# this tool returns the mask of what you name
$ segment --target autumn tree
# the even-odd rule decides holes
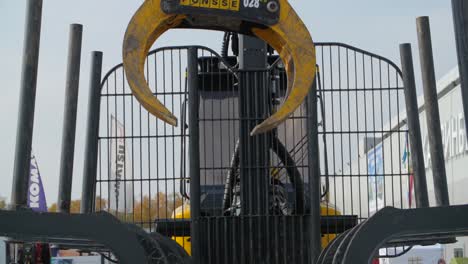
[[[80,213],[81,201],[82,200],[72,200],[71,203],[70,208],[70,212],[74,214]],[[95,205],[96,211],[101,211],[104,207],[104,209],[107,208],[107,202],[106,200],[101,198],[98,196],[96,199]],[[57,204],[55,203],[51,205],[48,210],[50,212],[56,212],[58,211]]]
[[[0,198],[0,209],[6,209],[7,205],[6,200],[5,198]]]
[[[141,201],[135,201],[132,212],[119,212],[113,211],[108,208],[108,203],[106,199],[103,199],[98,196],[95,203],[95,208],[96,212],[104,210],[114,215],[120,220],[126,222],[132,222],[142,226],[148,228],[153,224],[156,219],[165,219],[173,217],[173,212],[178,208],[183,205],[183,197],[179,194],[167,194],[160,192],[153,197],[146,196],[145,195]],[[80,208],[81,200],[73,200],[71,203],[71,213],[80,213]],[[49,208],[49,212],[57,212],[57,204],[55,203]]]
[[[135,203],[133,214],[133,222],[140,224],[144,227],[149,228],[147,227],[151,226],[156,219],[164,219],[171,218],[174,210],[183,205],[183,198],[178,194],[166,194],[159,192],[151,200],[148,196],[144,196],[142,201],[139,201]]]
[[[95,211],[97,212],[102,211],[107,209],[108,204],[107,200],[102,198],[99,196],[97,196],[95,202]]]

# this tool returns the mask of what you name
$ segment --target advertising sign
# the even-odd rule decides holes
[[[109,205],[111,210],[118,212],[123,212],[128,213],[132,212],[133,196],[133,191],[131,182],[125,182],[125,179],[130,179],[132,174],[132,163],[128,160],[127,151],[127,146],[125,140],[125,132],[123,124],[118,121],[114,116],[111,116],[111,136],[113,139],[111,140],[110,157],[110,165],[111,169],[110,174],[110,198]]]
[[[30,164],[30,173],[28,193],[28,205],[33,211],[40,212],[46,212],[48,211],[46,199],[42,181],[39,170],[38,166],[37,161],[34,155],[32,153]]]

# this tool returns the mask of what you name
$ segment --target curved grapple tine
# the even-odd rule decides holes
[[[262,39],[275,49],[279,54],[285,66],[288,81],[286,99],[278,111],[253,129],[252,135],[263,133],[271,130],[278,126],[288,118],[302,104],[309,93],[315,79],[316,67],[316,62],[315,47],[309,32],[297,14],[286,0],[281,1],[281,10],[279,23],[266,29],[252,29],[252,32],[258,37]]]
[[[160,0],[155,1],[149,0],[144,2],[135,14],[129,24],[124,38],[123,51],[123,59],[124,69],[128,82],[133,94],[146,110],[165,122],[177,127],[177,119],[157,98],[152,92],[144,76],[144,68],[148,52],[156,40],[165,32],[171,28],[176,27],[186,18],[182,15],[170,15],[163,12],[160,6]]]
[[[278,111],[259,125],[255,127],[251,134],[254,135],[270,131],[282,123],[301,105],[308,94],[315,78],[316,65],[315,48],[311,37],[307,29],[297,14],[286,0],[278,0],[280,8],[279,19],[277,23],[268,27],[262,26],[249,28],[248,32],[264,40],[278,52],[285,66],[288,79],[286,99]],[[175,28],[181,25],[187,17],[183,14],[167,14],[161,8],[161,0],[146,0],[131,20],[125,36],[123,50],[123,57],[125,73],[133,93],[137,99],[148,111],[169,124],[176,125],[178,120],[152,93],[144,77],[144,66],[146,57],[149,50],[158,37],[171,28]],[[232,28],[226,28],[226,31],[232,31]],[[222,29],[218,24],[217,29]]]

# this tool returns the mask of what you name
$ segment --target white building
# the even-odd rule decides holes
[[[468,145],[466,133],[460,82],[458,68],[455,68],[445,76],[438,82],[438,87],[440,114],[444,147],[444,152],[450,200],[451,205],[459,205],[468,203],[468,194],[466,190],[468,186],[468,177],[467,173],[468,165]],[[430,202],[431,206],[435,206],[435,200],[430,159],[429,143],[427,139],[427,132],[425,112],[423,111],[420,116],[422,129],[426,170]],[[459,238],[457,243],[450,245],[443,246],[445,260],[450,261],[454,256],[461,257],[466,257],[468,238]]]
[[[448,185],[451,205],[468,204],[468,145],[464,117],[458,68],[455,68],[440,80],[437,84],[438,90],[441,125],[444,147]],[[366,208],[370,215],[378,209],[393,203],[400,208],[409,208],[409,195],[394,196],[395,193],[407,193],[410,187],[407,179],[394,184],[390,184],[386,178],[375,176],[364,180],[357,178],[347,179],[348,183],[333,186],[331,196],[337,196],[336,203],[338,209],[350,207],[352,211],[356,212],[353,206],[358,203]],[[399,170],[395,167],[400,167],[402,155],[401,148],[391,148],[390,146],[396,144],[406,144],[406,137],[399,133],[386,138],[370,150],[366,151],[362,143],[360,147],[361,156],[348,171],[351,175],[357,173],[355,168],[362,167],[368,168],[368,174],[390,174]],[[468,238],[459,238],[458,242],[451,245],[437,246],[425,248],[417,248],[401,258],[385,260],[384,263],[438,263],[432,260],[438,256],[442,256],[449,263],[454,256],[465,257],[467,248]],[[434,186],[432,176],[431,163],[423,95],[419,99],[420,118],[424,151],[429,198],[431,206],[435,206]],[[369,202],[364,197],[350,197],[344,189],[350,184],[367,190],[371,185],[376,187],[369,191]],[[406,127],[406,113],[400,113],[399,120],[393,120],[391,126],[387,125],[388,129],[396,130]],[[409,259],[421,258],[423,262],[409,262]],[[402,172],[407,172],[407,168],[403,167]],[[346,199],[339,199],[344,195]],[[395,154],[395,149],[400,152]],[[363,216],[367,216],[364,211]]]

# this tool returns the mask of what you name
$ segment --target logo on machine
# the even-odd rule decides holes
[[[196,7],[212,9],[227,10],[232,11],[239,11],[240,9],[240,1],[242,0],[180,0],[180,5],[194,7]],[[258,0],[253,0],[256,1],[260,1]]]

